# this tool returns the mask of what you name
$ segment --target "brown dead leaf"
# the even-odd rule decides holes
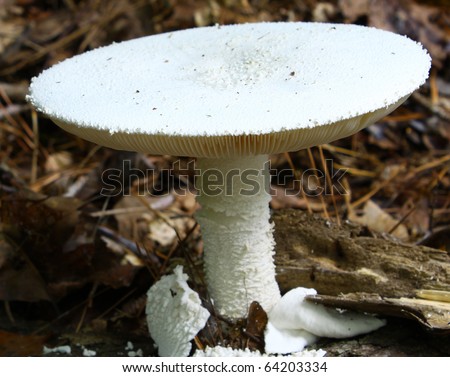
[[[335,5],[330,2],[320,2],[315,5],[315,6],[312,12],[312,20],[315,22],[330,22],[335,16],[337,12],[337,9]]]
[[[110,253],[104,252],[100,253],[96,253],[94,260],[93,258],[90,280],[114,288],[129,287],[131,284],[137,272],[141,267],[127,262],[126,258],[115,256]]]
[[[0,330],[0,357],[20,357],[37,356],[41,356],[42,354],[44,343],[48,340],[48,336],[32,335],[27,335],[14,333]]]
[[[174,197],[170,195],[156,197],[146,196],[142,196],[138,197],[134,196],[124,196],[116,204],[111,212],[114,216],[118,224],[118,233],[131,240],[140,241],[148,234],[148,221],[157,218],[155,211],[166,209],[174,202]]]
[[[198,207],[198,204],[196,200],[196,195],[189,191],[187,191],[180,194],[174,193],[175,199],[177,203],[177,207],[182,211],[190,215],[194,214]]]
[[[444,250],[450,253],[450,226],[446,225],[446,226],[439,227],[435,229],[420,242],[420,245],[422,245],[434,248],[441,250]]]
[[[46,198],[45,196],[29,192],[22,191],[19,193],[2,197],[2,204],[0,211],[2,222],[10,228],[14,234],[21,233],[30,237],[38,237],[44,239],[51,240],[51,244],[57,245],[66,240],[70,235],[78,221],[78,208],[82,205],[81,201],[75,198],[55,197]]]
[[[405,219],[404,224],[409,228],[411,236],[414,237],[420,236],[426,234],[430,228],[430,216],[429,203],[427,199],[422,198],[417,200],[410,200],[406,201],[402,207],[399,212],[399,216]]]
[[[0,232],[0,300],[9,301],[19,301],[34,302],[42,300],[50,300],[45,283],[35,267],[32,263],[20,250],[18,246],[12,245]]]
[[[250,305],[248,314],[247,318],[246,333],[256,338],[263,339],[264,337],[264,333],[268,320],[267,314],[259,303],[253,301]]]
[[[177,241],[177,233],[175,228],[166,220],[159,218],[157,218],[149,222],[149,232],[148,237],[149,237],[163,247],[167,247],[171,245]]]
[[[308,207],[315,211],[321,211],[323,208],[322,204],[315,199],[309,198],[305,199],[299,196],[298,193],[280,186],[271,185],[271,200],[270,205],[272,209],[293,208],[307,209]]]
[[[43,45],[50,42],[54,40],[60,36],[65,34],[71,28],[73,20],[72,15],[68,12],[59,11],[61,12],[39,12],[39,18],[35,20],[32,24],[32,28],[30,31],[30,36],[33,42],[39,45]]]
[[[353,22],[362,17],[367,17],[369,26],[391,31],[407,36],[422,43],[430,53],[433,59],[433,64],[441,68],[448,54],[446,47],[450,40],[450,35],[448,32],[448,26],[450,15],[448,7],[443,6],[430,6],[407,0],[364,0],[358,1],[344,0],[340,0],[339,5],[344,16],[348,22]]]
[[[366,226],[375,231],[382,233],[389,233],[393,229],[394,229],[391,234],[401,240],[407,240],[409,236],[407,228],[402,224],[398,225],[399,220],[395,219],[376,204],[370,200],[365,203],[362,215],[356,215],[353,211],[349,213],[349,220],[361,225]]]
[[[47,198],[31,193],[27,198],[24,194],[8,196],[2,199],[1,213],[3,221],[10,237],[21,241],[21,248],[25,257],[29,259],[45,282],[50,296],[55,299],[63,297],[69,292],[94,282],[115,288],[129,286],[140,266],[128,262],[125,255],[112,252],[95,232],[97,226],[96,222],[82,216],[79,210],[82,202],[75,198],[53,197]],[[30,273],[26,270],[20,273]]]
[[[368,127],[366,131],[369,133],[369,144],[374,145],[382,149],[396,151],[399,147],[397,137],[396,135],[392,133],[387,125],[378,123],[379,124],[374,124]]]
[[[48,155],[47,159],[45,163],[45,172],[50,173],[60,171],[65,169],[72,165],[73,161],[72,154],[67,151],[60,151]]]
[[[358,18],[369,15],[370,10],[370,6],[371,0],[361,0],[357,1],[351,0],[339,0],[338,5],[341,10],[347,21],[351,23],[355,22]]]
[[[1,29],[0,38],[0,56],[5,53],[8,47],[10,47],[21,35],[24,29],[23,25],[16,21],[9,21],[0,20],[0,31]]]
[[[450,20],[450,10],[447,6],[446,10],[436,7],[423,5],[415,3],[411,3],[410,12],[410,16],[412,20],[412,24],[411,28],[418,30],[418,39],[427,49],[430,53],[433,59],[434,64],[440,68],[445,60],[449,53],[445,46],[447,46],[450,41],[450,34],[448,33]]]
[[[1,0],[0,5],[0,61],[4,59],[6,54],[7,49],[15,43],[19,39],[23,32],[25,28],[24,20],[21,18],[16,16],[14,10],[17,8],[14,0]]]

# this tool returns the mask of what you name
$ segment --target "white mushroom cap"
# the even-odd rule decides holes
[[[134,150],[147,153],[180,155],[198,157],[243,156],[291,151],[328,142],[354,133],[393,110],[427,79],[431,59],[421,45],[399,35],[362,26],[307,23],[259,23],[199,28],[157,35],[111,45],[69,59],[47,70],[31,82],[29,100],[39,109],[68,131],[96,143],[118,149]]]

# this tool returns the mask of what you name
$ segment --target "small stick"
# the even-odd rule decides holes
[[[325,217],[329,220],[330,218],[325,201],[322,195],[320,195],[320,198],[324,213]],[[311,165],[316,172],[317,168],[311,151],[311,148],[307,148],[307,150],[309,158]]]
[[[285,152],[284,154],[287,161],[290,167],[293,172],[294,176],[294,178],[300,182],[301,188],[300,186],[302,197],[306,204],[308,213],[311,214],[313,213],[310,205],[304,190],[303,187],[303,185],[301,179],[299,179],[298,174],[296,170],[292,160],[288,152]]]
[[[94,282],[94,284],[92,288],[89,293],[88,297],[86,301],[86,305],[84,306],[80,320],[76,328],[75,333],[79,333],[84,322],[87,312],[87,311],[91,306],[92,308],[93,299],[97,290],[98,286],[98,282]]]
[[[359,206],[364,203],[377,193],[380,190],[392,181],[398,174],[398,172],[397,172],[381,183],[379,184],[366,194],[362,197],[351,204],[351,209],[353,209]]]
[[[15,320],[11,310],[9,301],[4,300],[4,306],[6,314],[9,320],[12,324],[15,324]]]
[[[434,106],[438,104],[439,102],[439,91],[437,83],[437,72],[435,67],[432,67],[430,74],[430,86],[431,104]]]
[[[337,207],[336,200],[334,193],[334,189],[333,186],[326,163],[323,151],[322,146],[319,145],[318,147],[320,155],[322,166],[324,170],[327,184],[329,185],[331,192],[332,201],[335,213],[336,220],[338,225],[340,226],[341,224],[339,214]]]
[[[438,166],[448,161],[450,161],[450,154],[448,154],[440,158],[424,164],[418,167],[413,170],[413,174],[416,174],[425,170],[433,168]]]
[[[414,206],[391,228],[388,232],[388,234],[392,234],[401,224],[403,224],[406,219],[416,210],[416,206]]]
[[[39,132],[38,119],[36,111],[33,110],[31,113],[33,133],[33,143],[32,158],[31,171],[30,184],[34,184],[36,182],[38,169],[39,146]]]

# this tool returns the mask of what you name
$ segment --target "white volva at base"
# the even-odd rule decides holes
[[[304,347],[313,343],[320,337],[339,338],[346,338],[374,331],[385,325],[386,321],[367,314],[338,310],[304,300],[308,296],[313,296],[318,293],[313,289],[299,287],[291,290],[284,295],[268,314],[268,323],[265,332],[265,352],[285,354],[302,351]]]
[[[195,217],[200,225],[204,244],[204,258],[206,279],[209,293],[217,310],[223,315],[233,318],[245,317],[252,301],[258,301],[267,312],[280,300],[280,293],[275,277],[273,225],[270,221],[270,177],[268,165],[268,156],[261,156],[231,159],[227,158],[213,159],[199,158],[196,163],[200,174],[197,178],[197,187],[199,191],[198,201],[201,206]]]

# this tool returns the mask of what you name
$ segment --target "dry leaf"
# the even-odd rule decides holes
[[[338,5],[341,10],[347,21],[351,23],[355,21],[360,17],[366,16],[370,11],[370,6],[371,0],[360,0],[356,1],[352,0],[339,0]]]
[[[149,231],[148,237],[159,244],[161,246],[166,247],[172,245],[177,239],[177,233],[174,228],[166,221],[159,218],[149,223]]]
[[[314,23],[315,22],[330,22],[335,16],[337,12],[337,9],[335,5],[329,2],[321,2],[315,5],[312,14]]]
[[[73,161],[72,155],[66,151],[59,151],[61,152],[56,152],[48,155],[47,159],[45,163],[45,169],[47,173],[57,172],[65,169],[72,165]]]
[[[48,294],[46,285],[36,268],[28,258],[22,253],[17,245],[13,245],[0,233],[0,301],[15,301],[36,302],[42,300],[50,301],[50,298]]]
[[[354,22],[362,17],[367,17],[369,26],[391,31],[407,36],[422,43],[430,53],[433,59],[433,64],[440,68],[448,55],[446,48],[450,40],[450,36],[448,32],[449,12],[444,7],[419,4],[413,1],[397,0],[360,0],[356,1],[348,0],[340,0],[339,5],[344,16],[348,22]]]
[[[323,208],[322,204],[316,199],[310,197],[304,198],[300,197],[298,193],[287,189],[283,187],[272,185],[271,188],[271,200],[270,205],[272,209],[293,208],[307,209],[308,205],[313,211],[321,211]]]
[[[44,343],[48,338],[48,336],[30,335],[26,335],[9,332],[0,330],[0,357],[17,357],[40,356],[42,355]]]
[[[268,320],[267,314],[259,303],[254,301],[250,305],[247,318],[246,333],[252,336],[260,339],[264,339],[264,333]]]
[[[153,197],[147,196],[140,196],[139,198],[134,196],[123,196],[114,207],[113,212],[118,224],[118,233],[129,239],[138,241],[144,239],[148,232],[148,227],[147,223],[155,218],[156,216],[154,211],[159,211],[168,208],[174,201],[173,195],[166,195]]]
[[[348,215],[349,220],[361,225],[366,226],[375,231],[382,233],[387,233],[391,232],[392,235],[402,240],[407,240],[409,236],[407,229],[403,224],[398,225],[398,221],[382,209],[375,203],[370,200],[365,203],[363,210],[363,214],[358,216],[353,211]]]
[[[22,18],[17,17],[12,14],[11,10],[15,8],[15,1],[11,0],[0,0],[0,57],[6,53],[7,48],[14,44],[20,37],[25,28],[24,21]]]

